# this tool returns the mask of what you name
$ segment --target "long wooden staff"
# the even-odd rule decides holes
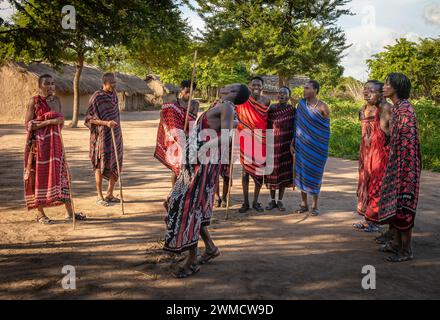
[[[126,214],[125,213],[124,209],[123,190],[122,183],[121,172],[120,168],[118,152],[115,137],[114,130],[115,129],[111,128],[112,140],[115,153],[117,167],[118,175],[118,179],[120,192],[121,202],[122,215]]]
[[[296,161],[296,154],[294,153],[292,157],[293,157],[293,162],[292,160],[293,168],[293,190],[295,190],[295,183],[296,173],[295,169]]]
[[[73,195],[71,183],[71,174],[69,166],[68,166],[66,154],[64,146],[62,134],[60,125],[58,125],[58,129],[62,148],[63,151],[64,161],[66,167],[67,173],[67,177],[69,188],[70,199],[71,207],[73,212],[72,219],[72,224],[73,230],[75,230],[76,224],[76,214],[74,206]]]
[[[188,128],[189,116],[190,109],[192,101],[193,95],[193,86],[195,74],[196,61],[197,57],[197,50],[195,50],[194,55],[193,66],[191,79],[190,88],[190,96],[188,102],[185,119],[184,130],[184,132],[186,132]]]
[[[226,220],[230,219],[229,218],[229,215],[230,199],[232,185],[233,175],[233,160],[234,154],[235,134],[235,129],[233,129],[232,134],[232,138],[231,155],[229,163],[230,167],[229,168],[229,173],[228,190],[226,208]]]
[[[296,165],[296,149],[292,156],[293,172],[293,190],[295,190],[295,183],[296,173],[295,169]],[[290,99],[293,106],[294,106],[295,112],[295,118],[296,116],[297,102],[291,97]],[[295,124],[294,127],[294,138],[295,140],[296,131]],[[294,124],[296,122],[295,120]]]

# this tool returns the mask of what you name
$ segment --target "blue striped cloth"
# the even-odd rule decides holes
[[[307,107],[306,101],[303,98],[298,105],[295,122],[295,152],[296,156],[295,171],[296,175],[295,180],[295,185],[302,191],[308,194],[314,195],[318,195],[320,191],[322,179],[326,162],[328,158],[328,150],[330,135],[330,120],[322,116],[317,109],[312,109]]]

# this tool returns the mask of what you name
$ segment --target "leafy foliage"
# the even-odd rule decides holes
[[[413,97],[426,97],[440,102],[440,59],[440,39],[423,39],[418,43],[412,42],[405,39],[397,39],[395,45],[390,46],[386,46],[384,51],[377,54],[367,61],[371,78],[384,79],[390,72],[401,72],[406,74],[412,82],[413,88]]]
[[[360,124],[358,116],[362,103],[339,99],[326,96],[325,100],[328,104],[331,110],[331,125],[330,156],[339,157],[357,160],[359,156],[360,141],[361,133]],[[422,162],[424,169],[440,172],[440,144],[437,142],[440,141],[440,128],[436,124],[440,123],[440,107],[430,100],[425,98],[417,100],[411,100],[415,107],[419,128],[419,136],[421,144]]]

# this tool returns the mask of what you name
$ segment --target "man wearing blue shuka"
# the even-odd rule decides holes
[[[295,213],[304,213],[309,211],[307,199],[308,194],[313,197],[311,214],[315,216],[319,215],[318,201],[324,170],[328,157],[328,149],[330,137],[330,111],[327,105],[322,101],[317,98],[320,89],[318,81],[310,80],[304,86],[303,99],[301,99],[297,107],[295,123],[295,136],[291,146],[292,152],[295,156],[295,186],[301,190],[301,206]]]

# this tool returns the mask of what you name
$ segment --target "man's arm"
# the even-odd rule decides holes
[[[323,101],[320,105],[319,109],[321,113],[325,118],[330,119],[330,110],[328,106]]]
[[[53,119],[42,121],[35,121],[32,125],[31,130],[37,130],[45,127],[51,125],[60,125],[64,123],[63,119],[61,118],[55,118],[57,119]],[[34,119],[35,107],[35,103],[33,98],[31,98],[28,104],[25,117],[25,121],[26,127],[29,122],[30,121]]]
[[[225,101],[221,109],[221,129],[227,129],[229,130],[233,128],[234,124],[234,107],[232,103]]]
[[[392,106],[388,103],[386,103],[382,106],[382,110],[380,114],[380,123],[382,131],[387,135],[389,135],[389,131],[391,118],[391,110]]]
[[[110,127],[108,128],[113,128],[117,126],[117,124],[116,122],[112,120],[108,121],[94,119],[90,119],[89,122],[94,125],[105,126]]]

